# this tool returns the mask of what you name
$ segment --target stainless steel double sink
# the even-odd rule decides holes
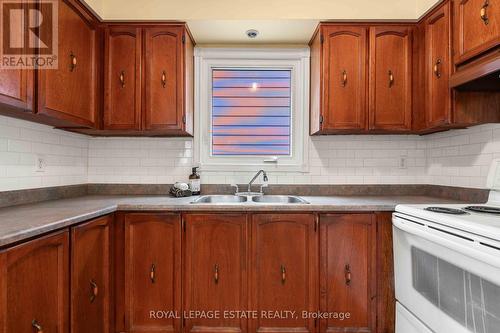
[[[259,204],[310,204],[305,200],[296,196],[270,195],[206,195],[198,198],[191,202],[193,204]]]

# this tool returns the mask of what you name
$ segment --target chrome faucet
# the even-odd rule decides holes
[[[263,179],[264,183],[260,188],[260,192],[262,195],[263,191],[263,187],[265,187],[267,186],[268,178],[266,172],[263,170],[259,170],[257,173],[248,184],[248,192],[251,192],[251,186],[256,179],[257,179],[260,174],[263,174]]]

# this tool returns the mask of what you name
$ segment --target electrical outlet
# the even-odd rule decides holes
[[[407,156],[400,156],[399,164],[399,168],[402,169],[407,169],[408,165],[407,167]]]
[[[46,166],[46,161],[44,156],[38,155],[37,157],[36,155],[35,166],[35,171],[38,172],[45,172]]]

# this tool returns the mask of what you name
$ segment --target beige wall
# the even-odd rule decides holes
[[[252,1],[244,0],[185,0],[181,1],[151,0],[85,0],[103,19],[143,19],[204,20],[245,19],[249,20],[258,19],[363,19],[416,19],[438,0],[360,0],[356,1],[348,0],[256,0]]]

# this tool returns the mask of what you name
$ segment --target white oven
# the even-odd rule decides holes
[[[494,239],[487,238],[438,223],[401,213],[395,213],[393,218],[395,277],[395,284],[397,304],[396,333],[500,333],[500,242]]]

